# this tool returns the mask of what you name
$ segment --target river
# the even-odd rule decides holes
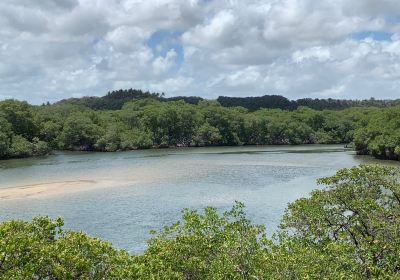
[[[65,220],[65,227],[69,229],[80,230],[113,243],[117,247],[126,249],[132,253],[138,253],[145,249],[150,230],[157,230],[180,219],[180,210],[186,207],[200,209],[206,206],[214,206],[222,211],[230,208],[236,199],[245,203],[248,216],[256,223],[265,225],[269,234],[275,230],[288,203],[305,196],[318,187],[315,182],[316,178],[334,174],[337,169],[376,161],[367,156],[355,156],[354,152],[337,145],[307,145],[303,146],[220,147],[144,150],[128,152],[102,153],[72,152],[60,153],[42,158],[36,158],[0,161],[0,221],[19,218],[29,219],[36,215],[62,216]]]

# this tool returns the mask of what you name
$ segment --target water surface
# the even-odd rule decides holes
[[[63,216],[67,228],[84,231],[91,235],[105,239],[117,246],[133,252],[140,252],[145,248],[150,230],[156,230],[178,220],[182,207],[201,208],[208,206],[213,206],[225,211],[237,200],[245,203],[249,217],[255,222],[266,225],[269,235],[276,229],[287,203],[308,195],[310,191],[318,187],[315,183],[316,178],[333,174],[339,168],[374,162],[371,158],[357,156],[351,151],[336,145],[309,145],[305,146],[222,147],[148,150],[128,152],[104,153],[58,153],[49,157],[0,161],[0,188],[69,180],[97,180],[102,187],[71,193],[61,193],[53,196],[6,200],[0,200],[0,220],[20,218],[29,219],[36,215]]]

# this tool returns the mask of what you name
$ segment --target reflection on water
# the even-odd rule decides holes
[[[0,220],[15,218],[29,219],[36,215],[64,216],[68,228],[82,230],[92,235],[106,239],[118,246],[133,252],[139,252],[145,248],[150,230],[158,229],[179,219],[181,209],[186,207],[197,208],[208,206],[214,206],[222,210],[228,209],[236,200],[245,202],[250,218],[257,223],[265,224],[269,233],[274,231],[288,202],[307,195],[311,190],[317,188],[314,179],[332,174],[339,168],[352,166],[365,162],[371,163],[376,162],[370,158],[355,156],[353,152],[337,145],[310,145],[304,146],[227,147],[147,150],[128,152],[106,153],[58,153],[50,157],[18,160],[0,161],[0,188],[58,181],[92,180],[105,182],[112,187],[98,188],[72,193],[65,193],[54,196],[14,200],[0,200]]]

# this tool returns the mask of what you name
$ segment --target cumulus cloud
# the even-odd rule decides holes
[[[176,60],[177,55],[174,49],[170,49],[172,50],[169,50],[165,56],[166,57],[158,57],[154,60],[152,64],[154,72],[154,74],[158,75],[163,73],[170,69],[174,64],[175,58]]]
[[[76,96],[91,95],[102,95],[112,89],[133,87],[162,92],[168,95],[200,95],[207,98],[212,98],[222,95],[240,96],[270,94],[282,94],[290,98],[312,97],[361,98],[398,98],[400,85],[400,2],[396,0],[349,0],[326,1],[302,0],[250,0],[246,1],[162,0],[155,1],[133,0],[5,0],[0,2],[0,98],[16,98],[38,103]]]
[[[294,61],[295,62],[300,63],[307,59],[315,59],[320,62],[324,62],[330,59],[330,52],[329,48],[325,47],[317,46],[316,47],[312,47],[304,50],[298,50],[293,53],[292,57]]]

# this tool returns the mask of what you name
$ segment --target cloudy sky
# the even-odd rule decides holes
[[[262,0],[52,0],[0,0],[0,99],[15,98],[37,103],[87,95],[103,95],[110,90],[122,88],[135,88],[165,93],[169,96],[184,95],[195,95],[211,98],[221,95],[238,96],[280,94],[292,99],[303,97],[362,98],[400,98],[400,0]]]

